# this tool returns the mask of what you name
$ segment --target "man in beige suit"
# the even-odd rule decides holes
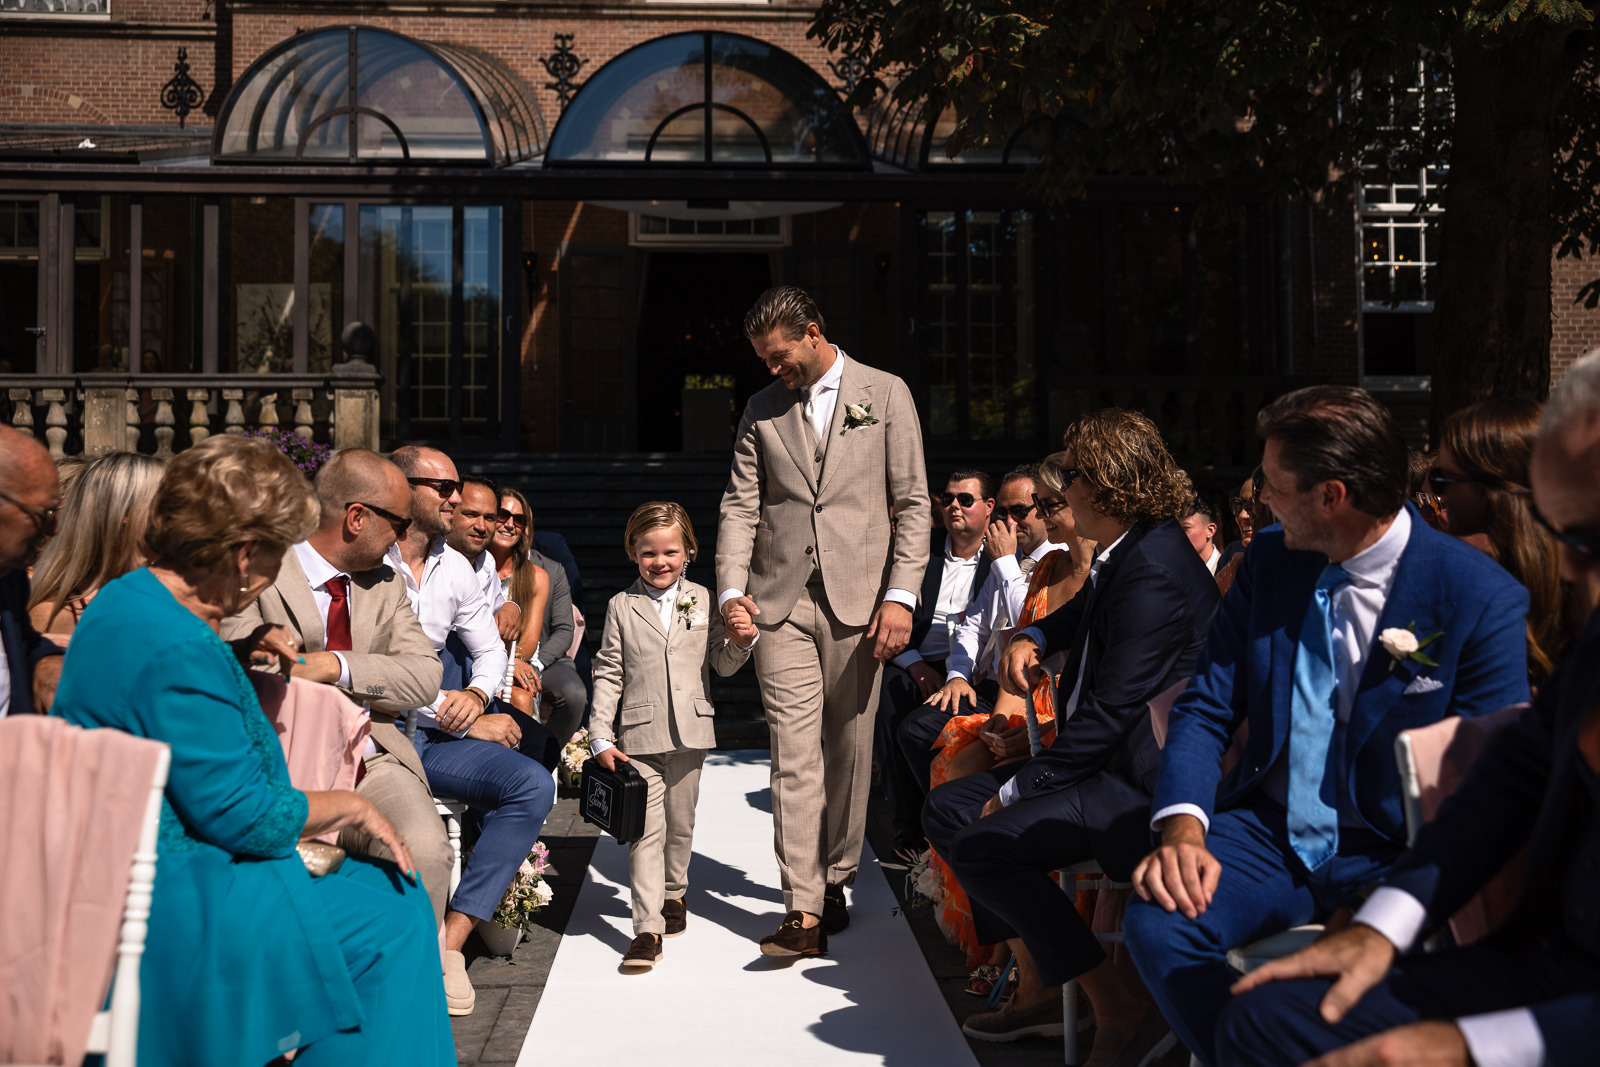
[[[306,663],[294,667],[294,676],[338,686],[372,710],[371,744],[356,788],[390,819],[410,848],[438,920],[443,918],[453,857],[418,754],[396,724],[395,716],[435,700],[441,682],[442,666],[418,620],[400,577],[382,563],[386,551],[410,527],[411,489],[397,466],[364,448],[340,451],[317,475],[316,486],[322,521],[310,538],[285,553],[277,580],[248,609],[223,621],[224,640],[243,637],[265,624],[288,628]],[[349,849],[389,859],[388,851],[374,839],[345,830],[340,843]]]
[[[847,926],[844,887],[854,880],[862,844],[874,722],[882,662],[904,650],[929,550],[930,509],[918,416],[908,389],[899,378],[855,362],[825,340],[823,317],[808,294],[793,286],[764,292],[745,318],[744,331],[771,374],[781,379],[751,398],[738,429],[729,484],[722,500],[716,559],[723,615],[736,604],[747,608],[763,632],[754,655],[771,733],[775,844],[787,914],[778,931],[761,942],[767,956],[817,955],[826,951],[827,936]]]

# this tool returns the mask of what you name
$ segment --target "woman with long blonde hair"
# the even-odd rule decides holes
[[[30,619],[38,631],[55,635],[70,635],[85,606],[106,583],[144,565],[147,560],[144,539],[151,506],[166,466],[164,459],[132,452],[112,452],[92,461],[74,481],[65,498],[58,522],[58,532],[42,553],[31,580]]]

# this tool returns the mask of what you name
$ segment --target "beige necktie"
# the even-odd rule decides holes
[[[1019,563],[1020,571],[1025,577],[1030,576],[1036,565],[1037,561],[1030,557],[1025,557]]]

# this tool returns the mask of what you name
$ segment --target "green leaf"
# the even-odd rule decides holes
[[[1418,651],[1411,654],[1409,658],[1416,662],[1432,668],[1436,668],[1440,665],[1430,657]]]

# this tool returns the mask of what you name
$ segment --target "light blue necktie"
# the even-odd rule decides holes
[[[1294,668],[1289,739],[1289,780],[1287,804],[1287,825],[1291,846],[1309,870],[1316,870],[1334,855],[1338,846],[1337,779],[1330,769],[1337,765],[1332,743],[1336,717],[1333,700],[1337,680],[1333,663],[1331,633],[1331,602],[1334,591],[1351,576],[1336,564],[1328,564],[1319,579],[1301,627]]]

